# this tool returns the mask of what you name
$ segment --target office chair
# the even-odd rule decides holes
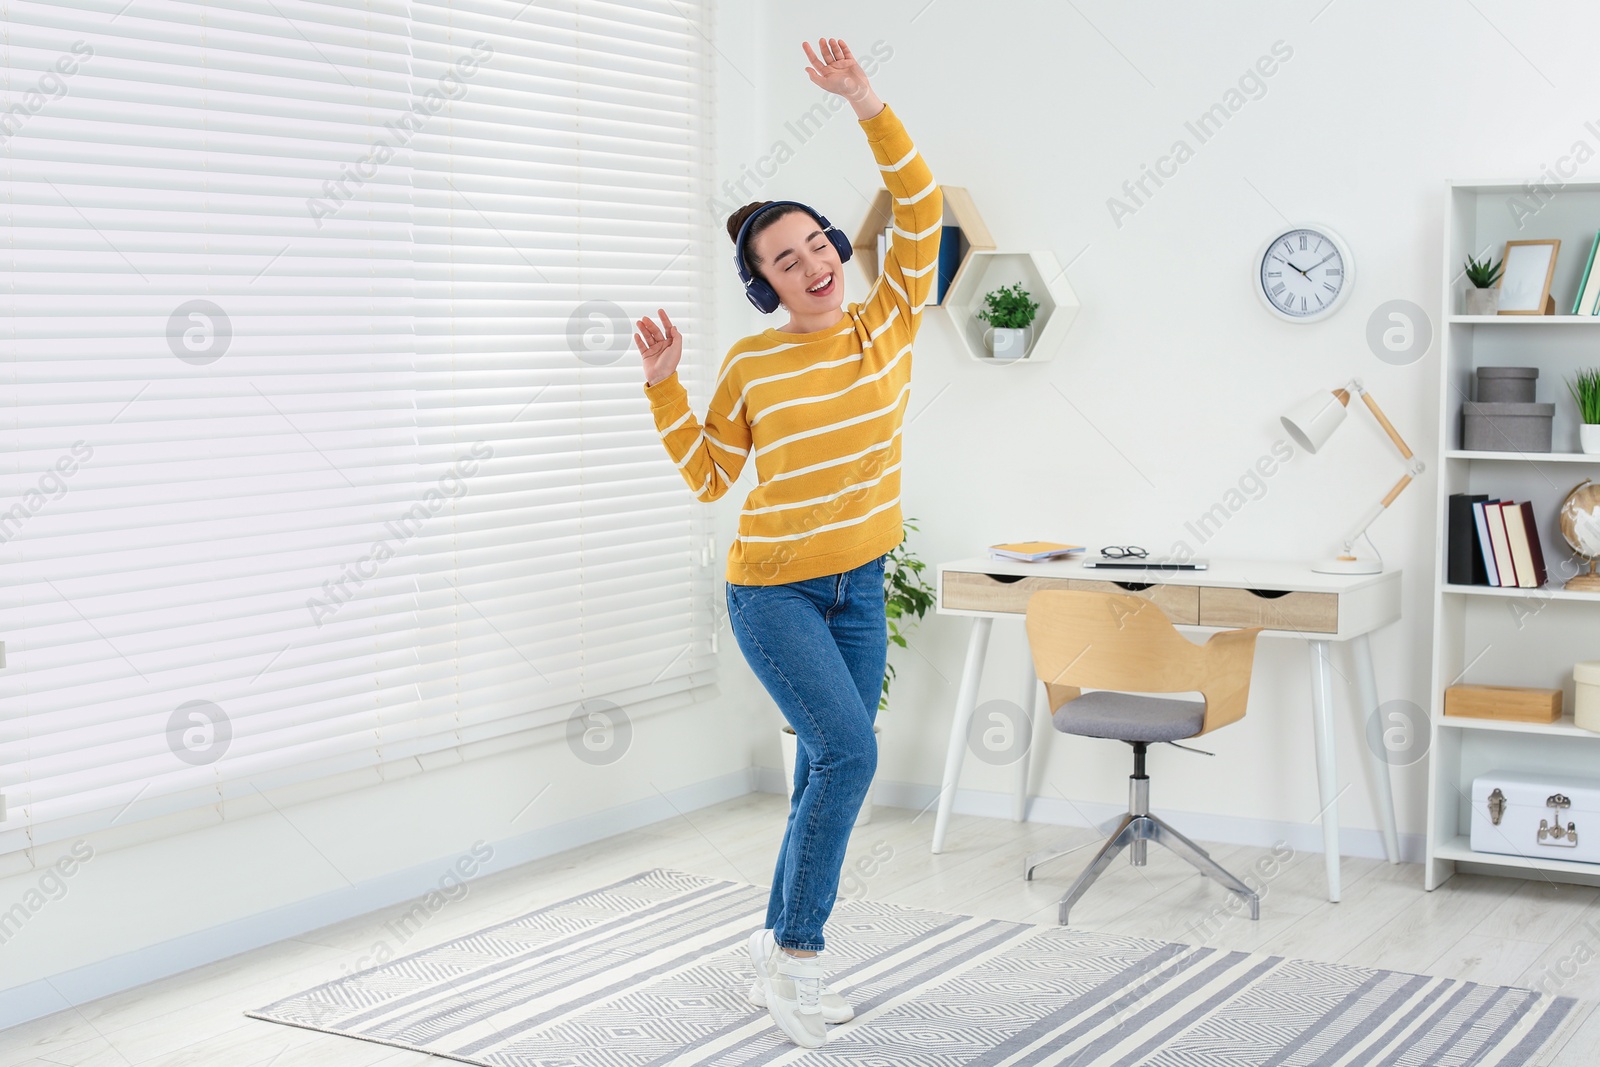
[[[1199,736],[1240,719],[1245,714],[1258,627],[1214,632],[1203,646],[1187,640],[1155,602],[1132,594],[1081,590],[1039,590],[1029,598],[1024,622],[1037,675],[1045,682],[1055,728],[1066,733],[1125,741],[1134,748],[1128,810],[1101,849],[1059,902],[1059,924],[1066,925],[1071,907],[1126,846],[1132,866],[1145,866],[1148,840],[1166,846],[1200,871],[1249,902],[1251,920],[1259,917],[1259,895],[1214,861],[1206,851],[1149,811],[1149,781],[1144,768],[1148,745]],[[1032,880],[1035,868],[1074,849],[1064,848],[1030,853],[1025,860],[1025,880]],[[1203,700],[1142,696],[1137,693],[1202,692]],[[1084,695],[1082,686],[1098,690]]]

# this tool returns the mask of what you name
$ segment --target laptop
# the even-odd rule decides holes
[[[1141,558],[1130,557],[1112,558],[1096,557],[1083,557],[1082,567],[1086,569],[1114,569],[1167,571],[1180,570],[1198,571],[1208,569],[1209,561],[1203,558],[1195,558],[1182,562],[1147,557]]]

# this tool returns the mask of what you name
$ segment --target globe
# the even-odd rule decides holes
[[[1595,572],[1596,557],[1600,557],[1600,487],[1586,479],[1570,492],[1561,504],[1559,511],[1559,526],[1564,539],[1571,549],[1589,562],[1589,571],[1577,575],[1567,582],[1563,588],[1584,591],[1600,592],[1600,575]]]

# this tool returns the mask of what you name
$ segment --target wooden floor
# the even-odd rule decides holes
[[[277,1067],[423,1064],[432,1056],[247,1018],[241,1013],[351,972],[378,941],[401,956],[658,865],[767,886],[787,813],[787,800],[773,794],[751,794],[481,879],[403,939],[385,923],[406,909],[396,906],[0,1032],[0,1067],[208,1067],[220,1063]],[[1600,888],[1459,874],[1434,893],[1423,892],[1420,866],[1345,858],[1343,901],[1327,903],[1321,854],[1293,854],[1266,883],[1259,922],[1229,907],[1230,895],[1154,844],[1145,868],[1116,862],[1073,910],[1074,927],[1538,988],[1546,974],[1565,975],[1554,991],[1580,998],[1581,1021],[1541,1065],[1591,1065],[1600,1060],[1600,949],[1600,908]],[[853,834],[840,894],[951,912],[1043,924],[1055,922],[1056,901],[1097,845],[1095,831],[954,815],[943,855],[929,854],[933,814],[881,807]],[[1212,856],[1243,878],[1273,855],[1269,849],[1216,845]],[[1021,879],[1022,856],[1031,850],[1072,844],[1082,848],[1041,868],[1033,883]]]

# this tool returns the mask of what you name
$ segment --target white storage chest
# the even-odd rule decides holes
[[[1600,863],[1600,779],[1556,772],[1540,773],[1492,771],[1476,777],[1472,782],[1470,846],[1473,851],[1552,859]]]

